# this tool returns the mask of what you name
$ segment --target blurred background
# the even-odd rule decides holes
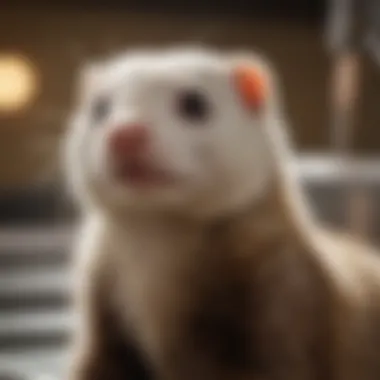
[[[326,223],[346,228],[378,244],[379,226],[380,162],[377,157],[380,147],[380,80],[377,45],[380,40],[380,6],[371,0],[303,0],[209,1],[185,0],[179,1],[86,1],[41,3],[3,0],[0,6],[0,380],[16,378],[31,379],[59,378],[65,362],[65,350],[71,319],[67,304],[70,281],[67,273],[68,251],[75,219],[75,214],[65,194],[59,163],[59,145],[73,97],[76,76],[81,64],[95,58],[133,47],[187,43],[204,43],[224,48],[241,48],[262,51],[273,61],[280,74],[292,130],[299,149],[298,172],[317,214]]]

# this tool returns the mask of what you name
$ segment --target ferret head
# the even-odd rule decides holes
[[[267,128],[269,124],[275,123],[279,116],[274,97],[272,71],[256,56],[237,55],[199,49],[172,49],[165,51],[146,51],[131,53],[86,68],[81,77],[78,101],[69,130],[66,148],[67,166],[73,188],[81,200],[95,200],[96,204],[119,210],[135,210],[175,212],[202,217],[214,217],[259,200],[268,190],[273,176],[273,162]]]

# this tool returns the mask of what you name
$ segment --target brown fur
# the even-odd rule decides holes
[[[183,282],[187,284],[183,300],[186,304],[186,311],[175,325],[161,327],[171,336],[163,345],[164,351],[157,367],[149,358],[148,349],[133,339],[133,331],[128,330],[111,301],[112,285],[111,269],[99,260],[89,271],[89,291],[85,296],[89,334],[74,372],[73,380],[233,380],[376,380],[380,378],[380,262],[368,248],[346,238],[330,235],[316,227],[312,233],[326,241],[326,253],[313,245],[302,231],[303,227],[293,222],[275,191],[267,200],[258,206],[207,227],[199,251],[193,253],[197,259]]]

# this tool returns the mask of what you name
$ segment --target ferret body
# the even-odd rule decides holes
[[[322,230],[310,214],[290,167],[292,149],[288,142],[272,70],[256,56],[229,55],[205,50],[180,49],[166,52],[142,52],[115,59],[87,71],[67,144],[67,167],[74,191],[83,207],[84,220],[76,251],[78,275],[78,303],[82,320],[77,332],[72,380],[191,380],[302,380],[315,379],[348,380],[380,378],[380,260],[370,247]]]

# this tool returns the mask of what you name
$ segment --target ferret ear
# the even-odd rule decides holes
[[[98,63],[87,63],[80,68],[78,77],[77,92],[77,97],[80,101],[84,101],[90,97],[99,84],[101,75],[101,65]]]
[[[230,57],[230,63],[232,80],[238,96],[242,103],[247,109],[256,113],[263,111],[272,103],[274,94],[274,71],[268,61],[261,56],[252,54],[237,54]]]

